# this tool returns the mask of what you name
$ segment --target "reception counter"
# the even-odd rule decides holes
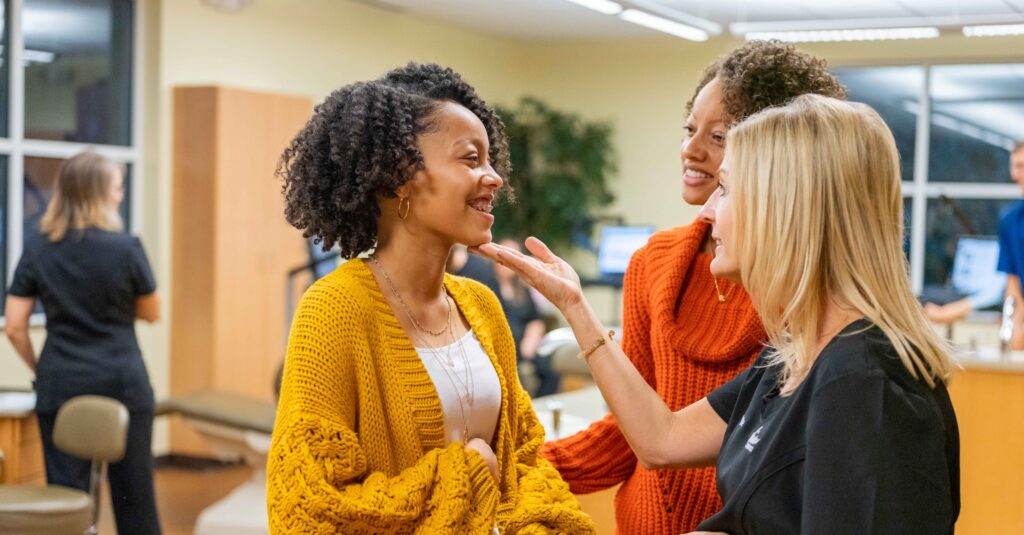
[[[35,395],[29,392],[7,391],[0,391],[0,484],[45,484],[45,473],[42,457],[42,446],[37,423],[33,410],[35,403]]]
[[[1006,360],[1000,360],[995,348],[983,348],[958,358],[962,368],[955,372],[949,388],[958,419],[961,439],[961,477],[962,509],[957,528],[958,535],[1001,533],[1024,533],[1024,352],[1015,352]]]

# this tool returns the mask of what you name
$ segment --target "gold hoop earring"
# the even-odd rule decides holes
[[[401,220],[405,220],[408,216],[409,212],[411,209],[411,201],[409,197],[400,197],[398,208],[397,207],[398,216]],[[403,212],[403,203],[405,207]]]

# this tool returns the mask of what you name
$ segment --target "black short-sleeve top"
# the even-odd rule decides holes
[[[156,291],[156,283],[141,242],[131,235],[92,228],[81,232],[72,231],[61,241],[54,242],[42,237],[27,244],[16,269],[8,295],[36,298],[41,302],[46,318],[47,337],[37,365],[36,380],[37,412],[53,412],[70,397],[85,394],[105,395],[123,401],[130,409],[147,408],[153,406],[153,396],[134,330],[137,298]]]
[[[717,462],[717,483],[724,508],[700,525],[701,530],[743,534],[951,534],[959,511],[959,436],[955,415],[944,384],[930,388],[924,380],[914,378],[900,360],[892,343],[877,326],[863,319],[848,326],[823,349],[804,381],[788,396],[779,396],[779,365],[768,365],[769,348],[747,370],[707,396],[712,407],[728,425]]]

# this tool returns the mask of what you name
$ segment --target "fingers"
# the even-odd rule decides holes
[[[556,262],[561,260],[539,239],[531,236],[525,242],[526,248],[536,257],[545,262]]]
[[[491,243],[481,245],[476,248],[483,256],[514,271],[528,281],[532,280],[537,271],[541,269],[536,263],[536,260],[528,257],[519,252],[503,246]]]

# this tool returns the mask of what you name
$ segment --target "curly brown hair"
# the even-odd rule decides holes
[[[337,244],[343,258],[352,258],[374,247],[377,239],[379,216],[378,197],[394,198],[398,189],[424,167],[424,159],[417,146],[418,136],[435,131],[439,127],[437,114],[445,102],[454,102],[473,112],[483,123],[490,142],[489,157],[496,172],[507,181],[511,167],[503,123],[494,110],[478,97],[474,89],[451,69],[432,64],[409,64],[391,71],[377,80],[353,83],[336,90],[314,109],[313,115],[283,153],[276,174],[282,178],[286,217],[290,224],[303,231],[304,237],[312,237],[327,250]],[[506,186],[502,192],[509,197],[511,188]]]
[[[717,76],[722,88],[722,99],[727,125],[735,124],[766,108],[784,105],[801,94],[815,94],[842,99],[847,98],[847,91],[836,77],[830,73],[825,60],[799,50],[795,46],[776,40],[752,40],[735,49],[706,68],[701,80],[687,105],[687,110],[691,112],[696,95]]]

